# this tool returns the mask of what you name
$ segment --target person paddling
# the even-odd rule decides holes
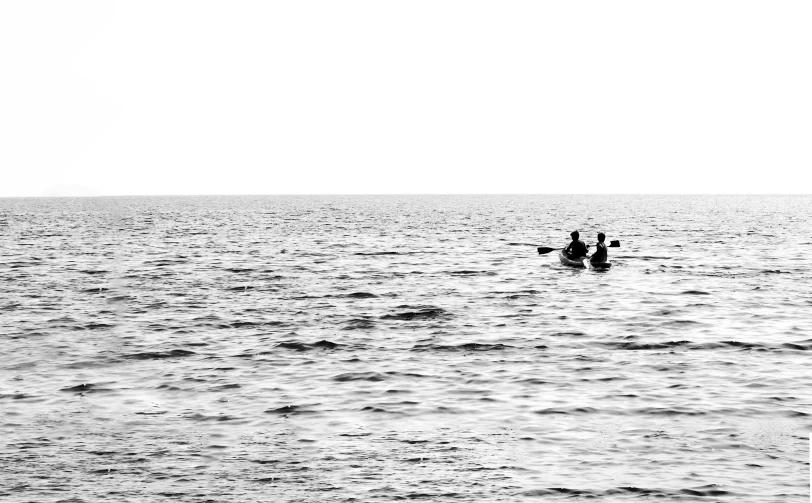
[[[606,244],[604,243],[605,239],[605,233],[598,233],[597,237],[598,241],[595,252],[592,255],[590,259],[591,263],[595,264],[600,263],[604,263],[608,261],[608,252]]]
[[[587,257],[587,247],[583,241],[579,240],[580,232],[576,230],[571,233],[572,241],[565,249],[564,252],[567,257],[571,259],[579,259]]]

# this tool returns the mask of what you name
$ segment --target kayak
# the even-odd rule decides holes
[[[563,249],[559,251],[559,258],[562,264],[568,266],[573,267],[584,268],[586,267],[584,263],[587,259],[586,256],[576,260],[569,259],[564,252]]]
[[[589,263],[591,268],[600,269],[607,269],[611,267],[611,262],[602,262],[594,263],[590,261]]]
[[[580,268],[584,268],[588,266],[592,268],[599,269],[607,269],[611,267],[611,262],[605,262],[593,263],[586,257],[581,258],[573,260],[568,258],[565,254],[563,249],[559,251],[559,258],[562,264],[567,266]]]

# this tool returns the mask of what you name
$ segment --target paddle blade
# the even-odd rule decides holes
[[[557,248],[541,247],[538,247],[537,249],[539,254],[546,254],[551,252],[557,250]]]
[[[618,240],[613,240],[612,242],[611,240],[609,247],[620,247],[620,241]]]

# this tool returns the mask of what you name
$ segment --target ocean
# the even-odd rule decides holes
[[[812,196],[247,196],[0,199],[0,497],[3,501],[70,502],[376,502],[410,500],[438,502],[609,501],[804,502],[809,500],[809,435],[812,430]],[[609,249],[610,270],[572,269],[560,264],[555,252],[539,256],[536,246],[564,247],[576,228],[590,245],[599,231],[622,246]]]

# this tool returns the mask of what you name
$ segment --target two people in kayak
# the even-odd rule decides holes
[[[590,258],[591,263],[600,263],[608,261],[608,254],[607,247],[605,243],[605,233],[598,233],[598,242],[596,245],[596,250],[591,257],[587,254],[588,247],[584,242],[579,239],[580,235],[577,230],[571,233],[572,241],[564,250],[565,255],[572,260],[576,260],[586,258]]]

